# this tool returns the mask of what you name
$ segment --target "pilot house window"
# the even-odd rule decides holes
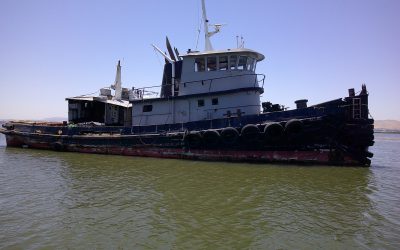
[[[254,63],[255,60],[253,58],[249,57],[248,56],[247,63],[247,70],[249,71],[253,71]]]
[[[219,71],[236,70],[240,70],[255,71],[256,67],[257,60],[253,57],[241,55],[221,55],[219,56],[215,56],[203,57],[195,58],[195,63],[194,68],[195,72],[214,71],[221,70]]]
[[[195,72],[200,72],[205,71],[205,58],[201,57],[202,58],[195,58]]]
[[[232,55],[231,57],[230,55],[230,68],[231,70],[235,70],[236,68],[237,61],[237,57],[236,55]]]
[[[216,71],[217,69],[217,62],[216,57],[207,57],[207,71]]]
[[[228,70],[228,57],[226,56],[220,56],[219,59],[219,70],[224,70],[222,71]]]
[[[242,70],[246,69],[247,57],[245,56],[240,56],[239,59],[238,66],[238,70]]]

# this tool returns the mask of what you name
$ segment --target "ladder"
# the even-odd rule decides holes
[[[353,119],[360,119],[361,117],[361,98],[353,98],[353,106],[352,104],[353,112]]]

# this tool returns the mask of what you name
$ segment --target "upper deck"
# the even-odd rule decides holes
[[[158,85],[141,88],[138,88],[132,97],[131,101],[140,100],[148,98],[152,99],[172,96],[171,92],[172,86],[174,89],[174,96],[179,97],[200,94],[212,93],[224,91],[231,91],[237,89],[262,87],[259,83],[264,81],[264,75],[255,74],[257,62],[261,61],[265,58],[262,54],[252,50],[243,48],[236,49],[232,49],[209,51],[200,52],[196,51],[190,51],[186,54],[179,57],[183,59],[174,63],[174,76],[172,76],[172,63],[167,63],[165,66],[162,86]]]

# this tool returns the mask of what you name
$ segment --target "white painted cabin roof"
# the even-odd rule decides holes
[[[120,106],[127,108],[132,107],[132,105],[129,101],[125,100],[109,100],[109,99],[97,96],[79,96],[75,97],[71,97],[65,99],[67,100],[84,101],[96,101],[113,105]]]
[[[185,57],[204,56],[210,55],[229,54],[240,54],[238,53],[244,54],[248,54],[255,55],[257,61],[261,61],[265,59],[265,56],[262,54],[250,49],[242,48],[238,48],[234,49],[219,50],[207,51],[200,51],[202,52],[196,51],[191,51],[190,53],[183,55],[180,56]]]

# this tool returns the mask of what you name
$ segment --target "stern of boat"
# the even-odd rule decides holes
[[[370,116],[368,102],[369,94],[365,85],[363,84],[360,93],[355,93],[354,89],[349,89],[349,96],[344,99],[345,103],[345,123],[341,127],[339,131],[338,142],[338,148],[342,151],[350,155],[363,165],[369,166],[373,155],[369,150],[370,146],[374,145],[374,119]]]

